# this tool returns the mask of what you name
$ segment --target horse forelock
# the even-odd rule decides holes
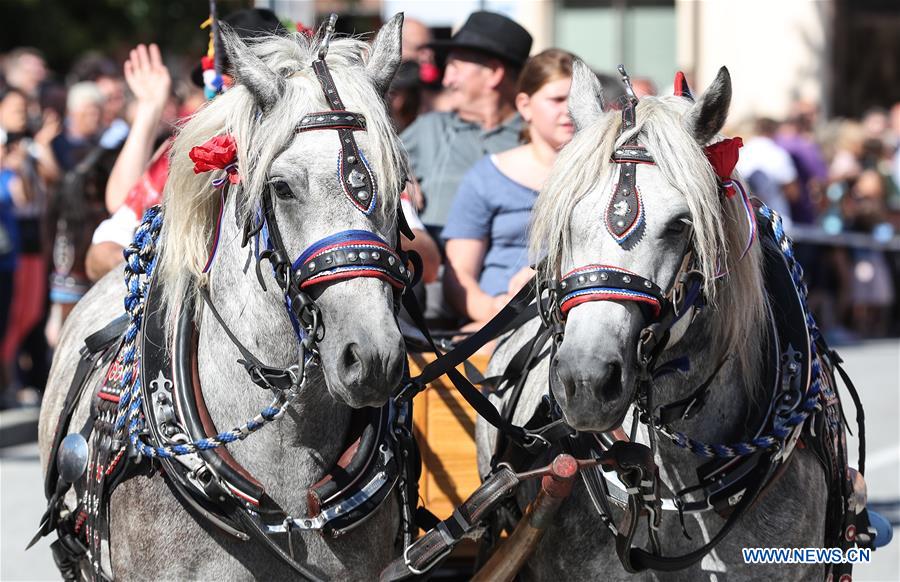
[[[613,151],[636,133],[639,141],[653,156],[660,171],[672,188],[684,196],[691,213],[693,225],[693,249],[699,267],[706,279],[704,292],[712,307],[720,316],[714,318],[712,330],[721,346],[730,353],[734,353],[745,369],[751,366],[762,344],[765,305],[760,252],[756,244],[743,260],[739,260],[747,234],[745,213],[738,198],[724,200],[719,194],[715,174],[704,153],[684,125],[683,119],[691,104],[681,97],[643,97],[636,108],[637,127],[620,136],[621,116],[619,112],[608,112],[593,124],[577,132],[571,143],[562,150],[544,189],[540,193],[533,211],[530,238],[531,255],[535,261],[546,257],[541,275],[545,280],[559,276],[563,257],[570,256],[574,243],[570,227],[575,206],[592,192],[609,190],[605,186],[611,180],[615,166],[610,160]],[[729,273],[718,281],[715,277],[722,256]],[[747,346],[747,338],[760,338],[759,344]],[[603,227],[598,216],[598,228]]]
[[[236,141],[240,184],[232,187],[228,196],[239,196],[239,219],[243,220],[259,206],[261,196],[268,186],[268,171],[274,161],[296,139],[295,126],[306,113],[329,109],[312,67],[320,46],[318,38],[310,39],[299,33],[284,36],[269,36],[251,41],[248,46],[269,68],[285,79],[285,90],[276,103],[263,115],[250,92],[240,83],[203,107],[178,131],[170,155],[170,169],[164,196],[165,222],[161,236],[162,246],[158,269],[166,284],[166,304],[177,306],[191,282],[205,283],[205,276],[202,272],[214,238],[220,203],[220,192],[211,183],[222,174],[217,171],[195,174],[188,154],[192,148],[217,135],[230,134]],[[368,43],[352,38],[341,38],[330,41],[326,62],[347,109],[361,113],[366,117],[368,142],[366,156],[377,176],[382,217],[393,221],[399,198],[398,183],[407,163],[406,158],[384,106],[384,102],[367,77],[365,61],[370,50]],[[334,196],[335,204],[346,203],[343,196]],[[323,159],[332,160],[332,152],[323,152]]]

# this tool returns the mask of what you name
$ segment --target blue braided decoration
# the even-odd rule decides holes
[[[125,281],[127,292],[124,302],[130,321],[119,356],[123,367],[123,373],[120,385],[122,392],[118,406],[115,427],[117,433],[127,428],[128,439],[136,453],[148,457],[169,458],[215,448],[244,439],[270,422],[281,417],[286,407],[296,394],[286,396],[282,393],[277,394],[273,402],[252,419],[240,426],[220,433],[216,436],[169,446],[156,446],[145,441],[149,433],[146,428],[142,405],[140,373],[140,359],[136,342],[143,320],[146,293],[156,265],[159,235],[163,224],[163,214],[160,206],[153,206],[146,211],[131,243],[125,250]]]
[[[802,402],[788,418],[775,414],[771,434],[758,437],[751,441],[728,444],[708,444],[692,439],[682,432],[663,430],[659,431],[678,446],[689,450],[697,456],[708,458],[732,458],[746,456],[761,450],[771,450],[781,447],[795,428],[805,422],[809,415],[820,408],[820,396],[823,391],[820,360],[817,356],[816,344],[822,335],[806,303],[808,291],[803,278],[803,269],[795,257],[791,240],[785,233],[781,217],[777,213],[763,204],[758,213],[770,222],[778,245],[787,262],[805,314],[806,324],[810,334],[810,344],[811,370],[809,387]],[[662,427],[653,427],[658,430]]]

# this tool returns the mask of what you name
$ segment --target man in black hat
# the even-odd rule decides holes
[[[471,14],[466,22],[450,40],[430,43],[435,52],[446,54],[446,67],[443,82],[453,107],[453,112],[433,112],[421,116],[400,135],[409,155],[412,170],[419,182],[425,201],[425,207],[421,217],[433,236],[438,239],[460,182],[466,171],[481,157],[517,146],[523,123],[514,106],[515,90],[518,74],[528,57],[533,39],[523,27],[506,17],[495,13],[482,11]]]

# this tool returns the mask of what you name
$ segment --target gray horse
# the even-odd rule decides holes
[[[354,133],[378,186],[378,207],[367,216],[346,199],[335,167],[341,150],[337,131],[294,131],[304,114],[330,109],[311,65],[319,52],[320,40],[297,35],[263,38],[247,46],[232,33],[224,36],[238,83],[198,112],[181,130],[174,144],[165,197],[165,221],[157,270],[165,280],[170,314],[191,286],[205,286],[226,325],[252,353],[269,365],[288,366],[297,361],[297,340],[271,269],[262,269],[267,291],[260,288],[248,248],[241,246],[243,223],[259,208],[260,193],[279,184],[279,199],[275,210],[287,251],[295,257],[311,244],[340,230],[371,231],[392,246],[397,243],[398,192],[406,161],[382,98],[400,61],[402,14],[383,26],[372,45],[351,38],[331,41],[326,60],[346,109],[364,114],[367,131]],[[358,278],[321,288],[314,296],[323,316],[326,334],[318,346],[322,363],[282,418],[230,448],[231,455],[264,485],[268,494],[296,516],[307,515],[307,490],[342,454],[353,408],[383,405],[401,378],[406,352],[394,315],[394,296],[390,286],[376,278]],[[119,579],[290,579],[297,575],[255,542],[241,542],[193,520],[158,476],[132,478],[114,490],[110,504],[110,567]],[[331,579],[372,580],[398,551],[399,501],[394,492],[366,523],[337,539],[306,531],[293,534],[293,555],[318,575]],[[220,429],[239,426],[269,404],[271,397],[252,382],[239,362],[241,355],[200,300],[197,309],[199,378],[212,420]],[[40,418],[40,445],[45,471],[56,425],[85,338],[122,313],[125,289],[120,268],[99,282],[75,308],[65,327],[46,390]],[[194,174],[189,149],[221,134],[231,134],[237,143],[240,185],[231,188],[222,215],[218,249],[211,271],[203,273],[219,215],[219,191],[212,186],[210,174]],[[91,397],[84,397],[70,426],[79,428],[88,414]],[[97,387],[99,374],[88,385]]]
[[[673,284],[687,246],[691,243],[698,267],[703,272],[709,307],[680,320],[660,361],[690,355],[690,371],[665,375],[653,384],[657,404],[684,398],[711,375],[723,357],[728,357],[710,388],[708,401],[695,418],[678,422],[677,429],[707,443],[729,443],[752,439],[768,390],[759,379],[764,363],[766,301],[759,245],[754,245],[743,258],[750,224],[738,198],[722,198],[703,147],[720,140],[731,97],[731,80],[725,68],[695,104],[681,96],[642,98],[636,108],[637,127],[620,134],[621,114],[604,110],[601,88],[592,72],[580,61],[575,67],[568,107],[578,132],[563,152],[533,211],[532,245],[537,254],[548,257],[542,277],[548,278],[589,263],[625,268],[663,287]],[[662,579],[680,580],[821,579],[822,565],[745,565],[741,547],[822,547],[827,495],[825,473],[809,449],[796,449],[785,471],[714,550],[694,566],[675,573],[628,574],[619,562],[611,533],[601,522],[581,480],[522,572],[527,579],[605,580]],[[623,426],[627,434],[637,387],[636,346],[646,321],[636,302],[598,301],[582,303],[568,313],[552,386],[566,422],[580,431],[605,432]],[[643,197],[645,223],[637,241],[619,245],[604,223],[617,175],[610,156],[632,136],[654,156],[656,165],[637,165],[637,187]],[[664,511],[659,533],[663,556],[681,555],[704,544],[718,532],[726,521],[713,511],[685,514],[686,539],[676,511]],[[675,491],[696,483],[696,468],[706,461],[662,438],[656,459],[663,480]],[[549,357],[531,371],[512,420],[518,425],[527,422],[548,390]],[[537,329],[537,320],[511,335],[494,353],[487,375],[501,374],[512,356]],[[476,432],[480,472],[486,475],[497,432],[480,420]],[[634,543],[647,547],[647,537],[641,533]],[[649,437],[641,428],[637,440],[647,443]],[[500,407],[508,393],[492,399]],[[716,278],[721,267],[727,268],[727,276]],[[614,507],[616,521],[623,514]]]

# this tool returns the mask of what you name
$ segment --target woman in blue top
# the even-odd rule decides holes
[[[572,139],[574,128],[566,107],[571,81],[573,56],[564,50],[549,49],[531,58],[525,65],[519,78],[516,106],[526,125],[523,135],[525,145],[480,160],[464,175],[442,234],[446,242],[446,263],[443,283],[445,296],[450,305],[472,322],[462,329],[476,329],[494,316],[534,274],[528,265],[527,231],[534,202],[556,159],[559,150]]]

